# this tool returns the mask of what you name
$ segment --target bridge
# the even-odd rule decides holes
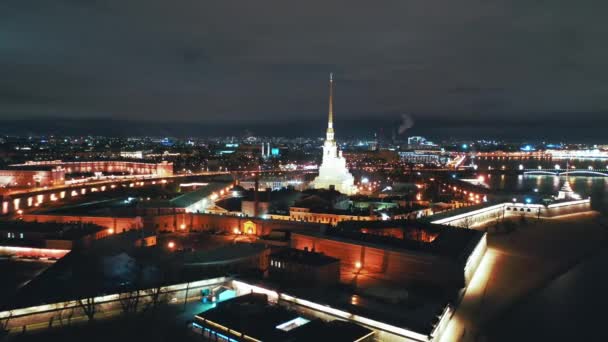
[[[525,169],[523,173],[525,175],[541,175],[564,176],[569,175],[578,176],[576,175],[585,176],[595,176],[608,177],[608,169]]]

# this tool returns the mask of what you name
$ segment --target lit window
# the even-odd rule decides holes
[[[20,238],[23,239],[24,237],[23,233],[20,233]]]

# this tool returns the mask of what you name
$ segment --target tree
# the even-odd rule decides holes
[[[522,213],[520,216],[520,220],[519,221],[521,225],[525,225],[527,222],[525,215],[525,214]]]
[[[76,299],[76,304],[83,312],[87,317],[89,322],[92,322],[98,310],[95,299],[101,291],[100,286],[104,282],[103,271],[98,259],[91,255],[83,254],[76,265],[74,267],[73,271],[75,275],[75,280],[70,283],[73,288],[73,293],[82,299]]]
[[[165,300],[166,291],[164,288],[170,279],[170,274],[171,266],[167,259],[161,259],[155,267],[146,267],[143,272],[143,278],[149,280],[145,283],[153,284],[153,287],[146,291],[146,295],[149,295],[150,300],[148,308],[158,308]]]
[[[86,298],[77,300],[77,303],[79,306],[83,311],[87,317],[88,318],[88,322],[91,323],[94,319],[94,317],[97,311],[96,309],[95,296],[91,296]]]
[[[12,311],[9,311],[9,314],[5,317],[4,318],[0,318],[0,338],[2,338],[8,335],[9,330],[8,327],[9,322],[12,317],[13,314]]]
[[[119,301],[124,314],[127,315],[138,312],[137,311],[140,299],[140,291],[136,289],[132,291],[122,292],[119,296]]]
[[[163,303],[165,298],[164,298],[163,294],[165,293],[162,283],[158,283],[156,286],[148,290],[148,293],[150,298],[150,302],[148,307],[155,309],[159,307]]]
[[[471,216],[466,216],[462,219],[462,224],[461,222],[460,227],[467,229],[471,228],[473,226],[474,222]]]
[[[498,229],[504,218],[504,206],[502,209],[496,210],[492,212],[490,216],[494,224],[495,229]]]
[[[68,325],[70,325],[74,314],[74,307],[75,303],[70,301],[67,301],[63,303],[63,308],[59,311],[58,318],[59,322],[61,326]]]

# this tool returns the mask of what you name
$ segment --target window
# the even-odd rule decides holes
[[[24,234],[22,233],[18,234],[20,235],[20,239],[23,239],[24,238]]]

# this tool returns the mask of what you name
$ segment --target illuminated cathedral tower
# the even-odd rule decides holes
[[[352,175],[348,170],[346,166],[346,161],[342,154],[342,151],[338,151],[338,147],[334,139],[333,118],[333,74],[330,74],[329,85],[329,104],[328,125],[326,133],[326,139],[323,146],[323,156],[322,163],[319,169],[319,174],[315,179],[313,183],[314,188],[321,189],[329,189],[332,185],[338,191],[345,194],[350,195],[355,193],[354,179]]]

